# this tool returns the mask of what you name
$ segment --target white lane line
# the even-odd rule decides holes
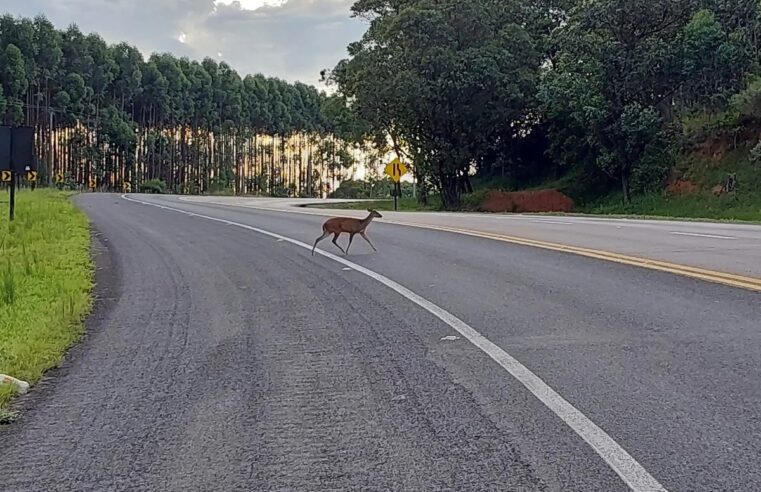
[[[736,237],[716,235],[696,233],[682,232],[673,232],[673,231],[668,234],[683,236],[697,237],[717,239],[726,240],[736,240]]]
[[[371,278],[386,286],[433,315],[448,325],[490,357],[530,391],[534,396],[553,412],[593,448],[598,455],[606,462],[634,492],[666,492],[665,488],[638,462],[610,436],[521,363],[466,323],[444,309],[385,276],[331,253],[318,249],[316,253],[339,263]],[[313,250],[312,246],[294,239],[251,226],[214,217],[194,213],[195,217],[238,227],[284,241],[309,251]],[[124,200],[189,215],[188,211],[137,200],[121,195]]]
[[[574,225],[572,224],[574,223],[565,221],[545,220],[535,220],[531,221],[534,223],[545,224],[550,224],[569,225]]]

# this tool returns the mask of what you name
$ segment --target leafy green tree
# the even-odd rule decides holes
[[[111,55],[114,61],[116,75],[112,85],[113,93],[113,102],[123,111],[134,106],[134,101],[140,95],[142,88],[142,71],[143,59],[141,54],[136,48],[125,43],[121,43],[111,48]]]
[[[706,10],[699,10],[685,27],[683,55],[684,69],[684,81],[683,92],[687,103],[696,104],[715,112],[726,106],[728,99],[741,88],[752,67],[752,58],[746,50],[750,48],[738,33],[728,34],[717,20],[713,12]]]
[[[632,173],[641,173],[647,164],[659,160],[651,155],[658,149],[662,150],[661,160],[666,163],[669,135],[668,126],[673,120],[673,106],[685,79],[683,30],[693,15],[694,7],[692,0],[597,0],[583,4],[574,11],[567,24],[554,35],[558,53],[552,68],[544,77],[541,90],[544,112],[553,121],[551,133],[559,159],[587,154],[597,168],[619,181],[624,201],[630,201]]]
[[[13,125],[21,123],[24,117],[24,106],[25,94],[28,87],[28,82],[26,78],[25,61],[21,50],[14,44],[8,44],[0,53],[0,80],[2,80],[3,92],[6,98],[6,114],[5,121]]]
[[[468,189],[470,167],[488,154],[495,141],[512,126],[528,117],[528,102],[534,93],[541,59],[528,32],[521,24],[524,13],[519,2],[479,0],[464,2],[452,0],[395,1],[363,0],[354,4],[354,14],[371,19],[370,27],[363,40],[350,46],[350,58],[341,62],[331,74],[341,93],[354,103],[357,114],[369,123],[379,142],[387,135],[399,153],[407,148],[419,173],[428,177],[440,193],[445,208],[458,207],[460,194]]]

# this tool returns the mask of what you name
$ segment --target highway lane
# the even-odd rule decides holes
[[[547,488],[513,443],[512,429],[498,427],[463,385],[457,384],[438,361],[453,349],[439,339],[452,331],[368,279],[356,278],[330,262],[315,261],[306,251],[299,254],[270,239],[235,228],[128,203],[109,195],[82,196],[80,202],[91,218],[107,251],[101,254],[100,292],[103,302],[88,324],[88,338],[73,353],[61,371],[21,403],[26,407],[21,421],[0,432],[0,489],[9,491],[94,490],[412,490],[463,488],[473,490],[541,490]],[[602,474],[615,484],[616,477],[603,468]],[[469,347],[470,357],[482,357]]]
[[[386,212],[384,216],[393,222],[462,228],[585,248],[590,248],[752,277],[761,278],[761,225],[688,221],[617,219],[594,217],[499,214]],[[228,197],[188,197],[189,201],[212,202],[248,207],[260,207],[292,211],[295,206],[315,203],[315,200],[273,199],[259,199]],[[358,217],[363,212],[308,209],[300,212],[320,214],[339,213]]]
[[[379,255],[366,255],[368,249],[355,251],[359,263],[396,280],[461,317],[526,364],[608,432],[607,422],[622,426],[611,434],[652,472],[664,466],[683,477],[681,485],[666,484],[670,490],[748,490],[749,483],[758,487],[759,476],[753,461],[759,456],[759,442],[748,437],[760,431],[755,406],[759,401],[759,350],[761,310],[758,294],[636,268],[630,268],[566,254],[560,254],[452,234],[375,224],[372,235],[376,243],[386,246]],[[178,207],[206,214],[212,208],[225,217],[309,242],[323,218],[306,215],[288,215],[226,207],[192,206],[186,202]],[[711,450],[733,448],[738,455],[713,455]],[[177,207],[178,201],[171,199],[166,204]]]
[[[28,407],[21,422],[0,433],[0,467],[11,471],[5,483],[11,490],[114,488],[188,490],[369,488],[401,490],[627,490],[616,474],[577,434],[480,350],[462,340],[441,340],[456,333],[448,326],[381,284],[332,260],[240,227],[128,202],[110,195],[87,195],[80,201],[106,240],[114,266],[101,273],[110,304],[89,321],[89,336],[58,375],[23,403]],[[369,233],[381,252],[374,254],[359,240],[350,260],[400,283],[451,312],[518,359],[600,427],[669,490],[753,490],[761,487],[759,421],[761,349],[759,294],[652,271],[455,234],[374,223]],[[183,202],[174,198],[140,197],[150,202],[269,231],[309,243],[319,234],[320,217]]]

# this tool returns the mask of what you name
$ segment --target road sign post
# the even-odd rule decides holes
[[[390,177],[395,186],[393,191],[394,201],[394,210],[398,211],[398,200],[401,196],[401,178],[408,173],[408,168],[398,157],[390,163],[386,167],[384,171],[386,175]]]
[[[12,133],[10,127],[0,127],[0,181],[8,184],[9,188],[9,217],[12,222],[14,220],[15,204],[15,177],[13,172],[13,168],[11,160],[12,152]]]
[[[8,184],[9,190],[9,215],[11,222],[14,218],[15,200],[15,177],[13,171],[9,169],[0,171],[0,182]]]
[[[16,177],[15,173],[11,169],[11,180],[10,184],[9,209],[9,220],[12,222],[15,218],[15,197],[16,181]]]
[[[36,187],[37,179],[37,173],[36,171],[32,171],[30,167],[28,165],[25,174],[25,179],[30,183],[32,191],[34,191]]]

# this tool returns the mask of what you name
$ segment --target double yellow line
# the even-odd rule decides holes
[[[493,233],[477,231],[466,229],[405,222],[383,221],[386,223],[447,232],[494,240],[514,244],[573,254],[590,258],[654,270],[753,291],[761,292],[761,279],[738,275],[661,261],[619,254],[611,252],[523,238]]]

